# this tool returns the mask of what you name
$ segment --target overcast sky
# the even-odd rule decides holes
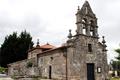
[[[33,40],[36,44],[37,39],[40,39],[40,43],[41,45],[46,43],[48,42],[52,44],[57,46],[62,44],[63,43],[67,40],[68,30],[72,28],[72,32],[74,35],[76,28],[75,22],[76,18],[75,16],[77,9],[78,4],[81,7],[83,4],[85,0],[0,0],[0,44],[2,44],[6,35],[8,35],[16,31],[19,33],[24,30],[27,30],[28,33],[29,31],[33,38]],[[113,59],[115,54],[114,49],[119,48],[120,38],[119,33],[120,35],[120,0],[89,0],[89,2],[93,11],[96,15],[98,19],[99,33],[100,37],[104,35],[106,39],[107,43],[108,55],[108,60]]]

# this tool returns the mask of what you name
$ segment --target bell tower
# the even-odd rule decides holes
[[[78,36],[80,34],[88,36],[95,37],[97,38],[98,36],[98,30],[97,32],[98,28],[97,23],[97,19],[90,6],[88,2],[89,1],[85,1],[85,2],[80,10],[78,6],[78,10],[76,14],[76,20],[77,30],[76,31]]]
[[[72,35],[71,30],[69,30],[69,32],[67,44],[70,47],[67,50],[67,56],[68,76],[71,76],[67,78],[69,79],[67,80],[73,80],[71,79],[78,80],[107,80],[108,78],[108,72],[107,57],[106,42],[103,36],[103,41],[101,42],[99,42],[98,29],[97,23],[97,19],[90,6],[88,2],[89,1],[85,1],[85,2],[81,8],[78,7],[78,9],[76,15],[76,24],[77,26],[76,35]]]

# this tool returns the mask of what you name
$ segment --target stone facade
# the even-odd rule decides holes
[[[87,77],[87,64],[94,64],[94,72],[95,70],[94,74],[95,78],[94,80],[103,80],[107,79],[108,76],[107,75],[108,72],[107,71],[108,67],[107,69],[108,65],[107,64],[106,51],[105,53],[102,49],[103,47],[101,43],[98,43],[98,40],[91,37],[88,38],[88,37],[81,35],[83,36],[79,35],[82,36],[76,39],[73,39],[67,42],[72,46],[68,48],[68,53],[67,51],[68,57],[68,76],[70,76],[68,80],[74,79],[77,80],[88,80]],[[92,44],[92,52],[89,52],[88,49],[88,44],[92,43],[90,44]],[[98,68],[102,69],[101,70],[101,72],[98,72]],[[78,41],[78,42],[76,41],[77,39]]]
[[[50,77],[54,79],[60,79],[61,80],[66,79],[66,56],[65,58],[66,51],[64,51],[64,48],[66,47],[62,47],[55,49],[48,52],[44,52],[44,53],[38,55],[38,66],[41,72],[40,71],[41,75],[41,76],[45,77],[50,78]],[[50,68],[51,66],[51,70]]]
[[[22,72],[23,70],[22,76],[28,75],[32,75],[30,74],[31,73],[36,76],[45,77],[49,79],[64,80],[107,80],[108,78],[108,73],[107,56],[106,43],[103,35],[103,39],[102,42],[99,42],[98,28],[97,23],[97,19],[90,6],[87,0],[85,2],[80,10],[78,7],[78,10],[76,14],[76,24],[77,26],[76,35],[73,36],[70,29],[68,37],[69,38],[65,44],[66,45],[56,48],[52,48],[48,50],[49,49],[43,49],[47,51],[42,51],[41,48],[36,48],[30,51],[29,50],[28,60],[26,60],[19,62],[11,64],[9,64],[9,75],[15,75],[14,71],[16,71],[22,69],[24,69],[19,72]],[[29,60],[33,60],[34,66],[31,67],[33,68],[27,68],[25,67],[27,64]],[[26,69],[29,73],[25,74],[26,71]],[[19,65],[19,68],[16,66]],[[20,75],[20,73],[17,74]],[[38,44],[36,45],[38,46]],[[30,71],[32,72],[29,72]]]
[[[52,45],[51,45],[48,43],[44,45],[40,46],[38,41],[36,47],[31,48],[33,49],[28,50],[28,59],[34,58],[38,58],[37,57],[38,54],[43,52],[47,50],[54,49],[56,47]]]
[[[28,59],[35,58],[38,56],[36,55],[42,52],[42,50],[38,44],[35,48],[29,50],[28,55]]]
[[[8,73],[9,75],[13,77],[13,76],[16,77],[14,76],[19,77],[24,77],[36,75],[37,77],[39,75],[38,68],[36,66],[36,62],[35,58],[31,58],[33,59],[28,59],[16,62],[8,65],[9,68]],[[30,64],[32,65],[29,65]]]
[[[70,39],[67,42],[67,44],[71,46],[69,50],[69,47],[67,51],[68,59],[67,57],[68,65],[68,76],[71,76],[67,79],[69,80],[73,79],[78,80],[104,80],[108,78],[108,67],[107,63],[106,48],[104,37],[102,43],[101,43],[97,40],[99,39],[98,35],[98,32],[97,19],[95,15],[90,7],[89,3],[86,1],[81,9],[78,8],[78,11],[76,15],[77,23],[76,21],[77,28],[76,32],[77,32],[75,36],[71,37],[69,36]],[[92,66],[93,68],[93,69],[91,68]],[[90,78],[92,79],[89,79]]]

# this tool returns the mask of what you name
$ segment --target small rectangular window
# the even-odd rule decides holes
[[[88,44],[88,52],[92,52],[92,44]]]

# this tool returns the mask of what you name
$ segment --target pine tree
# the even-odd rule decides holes
[[[27,57],[28,52],[27,52],[30,46],[31,48],[33,45],[32,38],[29,32],[28,34],[26,31],[24,31],[18,36],[17,37],[17,32],[13,32],[13,34],[11,34],[8,36],[6,36],[4,41],[2,45],[1,46],[1,52],[0,59],[1,57],[0,61],[0,65],[3,67],[7,67],[7,64],[22,60],[26,59]]]

